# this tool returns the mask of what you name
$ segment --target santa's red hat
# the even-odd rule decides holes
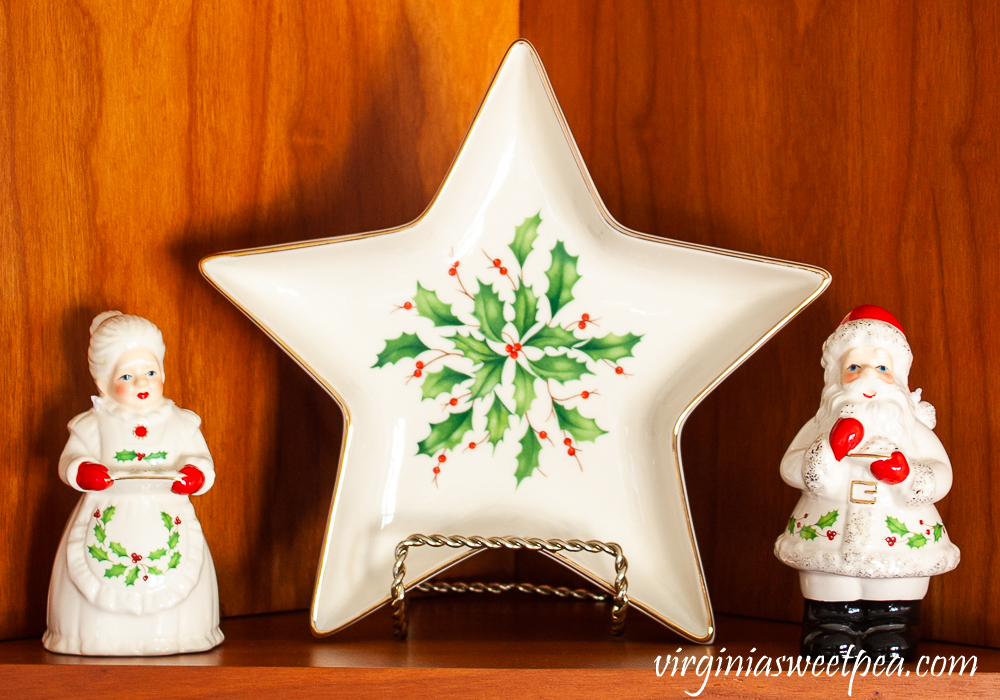
[[[872,305],[863,305],[857,307],[847,314],[834,332],[824,343],[822,362],[825,372],[825,379],[828,385],[831,381],[839,381],[840,367],[839,362],[844,353],[856,346],[871,345],[883,348],[890,354],[893,360],[893,374],[905,387],[913,358],[913,355],[900,322],[891,313],[880,307]]]

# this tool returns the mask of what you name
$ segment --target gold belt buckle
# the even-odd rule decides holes
[[[851,503],[864,504],[875,504],[877,499],[877,482],[855,480],[851,482],[850,499]],[[871,495],[870,499],[861,498],[855,496],[855,487],[860,485],[874,488],[864,489],[861,493],[865,495]]]

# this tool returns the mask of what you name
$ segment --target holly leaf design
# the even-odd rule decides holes
[[[611,333],[601,338],[592,338],[577,349],[585,353],[597,362],[603,359],[615,362],[623,358],[632,356],[632,351],[635,345],[641,340],[641,336],[630,333],[620,336]]]
[[[103,576],[108,578],[112,578],[123,575],[126,570],[126,566],[119,564],[113,564],[112,566],[105,570]]]
[[[443,303],[434,291],[424,289],[418,281],[416,295],[414,299],[418,314],[431,320],[435,326],[460,326],[465,325],[451,312],[451,305]]]
[[[518,487],[522,480],[532,475],[533,471],[539,466],[539,457],[542,445],[531,426],[529,425],[524,436],[520,439],[521,450],[518,456],[518,465],[515,474]]]
[[[505,324],[503,313],[503,303],[492,285],[488,286],[481,284],[478,292],[475,297],[473,314],[480,323],[480,329],[487,338],[499,343],[503,343],[502,331]]]
[[[560,429],[571,434],[576,441],[593,441],[598,437],[607,432],[599,427],[594,419],[586,417],[580,414],[577,408],[568,408],[555,401],[553,407]]]
[[[902,522],[891,516],[888,516],[886,520],[887,528],[893,533],[900,536],[904,536],[910,532]]]
[[[495,359],[493,359],[483,362],[482,367],[474,372],[475,376],[475,381],[471,388],[471,400],[484,397],[490,393],[501,381],[504,364],[507,358],[503,356],[495,355]]]
[[[514,308],[515,315],[513,323],[519,338],[523,337],[531,327],[535,325],[538,309],[538,299],[530,286],[522,283],[515,291]]]
[[[544,379],[553,379],[562,383],[578,379],[584,374],[592,374],[586,363],[564,355],[545,355],[536,362],[526,358],[529,366],[540,377]]]
[[[430,456],[444,450],[452,449],[461,442],[466,432],[472,430],[472,418],[473,412],[471,408],[464,412],[450,414],[444,421],[431,425],[431,431],[427,438],[418,443],[418,455],[422,454]]]
[[[106,531],[99,522],[95,523],[94,534],[97,541],[103,544],[106,538]]]
[[[133,586],[135,582],[138,577],[139,573],[139,567],[133,567],[129,569],[125,579],[125,586]]]
[[[475,364],[481,363],[500,356],[495,352],[484,342],[470,335],[457,334],[448,338],[463,355],[469,359]]]
[[[911,548],[919,548],[925,546],[929,540],[922,534],[918,533],[913,535],[907,540],[906,544]]]
[[[829,512],[824,515],[816,522],[815,526],[821,529],[825,529],[832,526],[837,520],[839,516],[839,510],[835,510]]]
[[[548,347],[563,348],[569,348],[580,341],[573,333],[558,326],[543,326],[538,332],[532,335],[529,339],[522,341],[522,345],[544,349]]]
[[[935,542],[939,541],[943,535],[944,528],[943,524],[939,523],[933,526],[933,536]]]
[[[498,395],[494,392],[493,402],[487,414],[487,428],[489,435],[489,440],[495,451],[496,445],[503,439],[504,433],[509,429],[509,421],[512,414],[510,410],[505,406]]]
[[[167,452],[162,450],[157,452],[149,454],[145,458],[146,461],[157,459],[166,459],[167,455]]]
[[[175,531],[170,534],[168,541],[168,547],[171,549],[176,549],[179,541],[179,532]]]
[[[535,216],[525,219],[520,226],[515,227],[515,236],[510,248],[522,269],[525,261],[533,248],[533,244],[538,235],[537,228],[541,222],[540,211]]]
[[[161,558],[165,556],[167,552],[167,548],[162,548],[153,551],[148,555],[147,559],[154,561]]]
[[[535,377],[525,369],[519,363],[515,363],[514,385],[515,389],[514,391],[515,409],[519,416],[524,416],[529,409],[532,402],[536,397],[534,388]]]
[[[168,530],[168,531],[173,529],[173,518],[169,514],[165,512],[161,512],[161,519],[164,525]]]
[[[154,575],[162,575],[163,573],[164,572],[157,567],[155,566],[149,566],[148,569],[149,574]]]
[[[136,459],[137,455],[134,451],[130,450],[126,451],[123,450],[116,453],[115,456],[116,461],[123,462],[131,461]]]
[[[792,515],[789,519],[787,529],[790,534],[794,534],[794,531],[796,522],[796,518]]]
[[[440,371],[427,373],[422,386],[422,395],[424,400],[435,398],[442,393],[451,393],[458,384],[472,378],[472,376],[456,371],[449,367],[445,366]]]
[[[111,561],[106,550],[96,545],[92,545],[88,547],[88,549],[91,555],[98,561]]]
[[[549,286],[545,296],[549,299],[552,318],[556,315],[561,308],[573,300],[572,289],[575,284],[580,278],[577,272],[577,261],[579,256],[569,256],[562,241],[558,241],[551,254],[552,258],[550,267],[546,274],[549,280]]]
[[[805,526],[798,533],[800,537],[807,540],[811,540],[816,539],[818,535],[816,531],[813,526]]]
[[[114,514],[116,507],[112,505],[106,508],[103,513],[100,519],[106,526],[110,522]]]
[[[169,562],[168,566],[168,570],[176,568],[179,564],[181,559],[181,554],[178,552],[174,552]]]
[[[113,553],[119,556],[125,557],[129,555],[123,546],[120,543],[116,542],[110,542],[109,547]]]
[[[398,338],[385,341],[385,348],[378,356],[373,368],[379,368],[406,358],[415,358],[421,353],[430,350],[415,334],[404,333]]]

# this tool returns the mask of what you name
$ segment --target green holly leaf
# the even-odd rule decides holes
[[[573,333],[558,326],[543,326],[539,331],[526,340],[522,341],[522,345],[544,349],[548,347],[565,348],[569,348],[580,341]]]
[[[580,361],[565,355],[545,355],[536,362],[526,358],[529,366],[538,376],[544,379],[553,379],[562,383],[578,379],[584,374],[592,374],[585,362]]]
[[[406,358],[415,358],[421,353],[430,350],[415,334],[402,333],[399,338],[385,341],[385,349],[378,355],[377,362],[371,367],[379,368]]]
[[[505,406],[498,395],[494,392],[493,402],[487,414],[487,428],[489,435],[489,441],[493,446],[495,451],[496,445],[503,439],[504,433],[508,430],[510,418],[512,415],[511,411]]]
[[[515,315],[513,323],[519,338],[523,337],[534,324],[535,326],[538,309],[538,299],[529,285],[523,284],[515,291],[514,308]]]
[[[123,546],[117,542],[110,542],[109,546],[112,552],[119,556],[124,557],[129,555]]]
[[[832,526],[837,520],[839,516],[839,510],[835,510],[827,513],[820,518],[815,524],[817,528],[824,529]]]
[[[470,336],[456,334],[456,335],[448,337],[459,351],[466,357],[476,364],[498,357],[502,357],[495,352],[483,341],[470,335]]]
[[[171,549],[176,549],[177,545],[179,541],[179,532],[175,531],[170,534],[168,541],[168,547]]]
[[[568,408],[555,401],[553,407],[560,429],[566,431],[578,441],[594,441],[597,437],[608,432],[599,427],[595,420],[581,415],[577,408]]]
[[[113,516],[116,509],[115,506],[110,506],[106,508],[100,519],[106,526],[110,522]]]
[[[161,519],[164,525],[168,531],[173,529],[173,518],[169,514],[165,512],[161,512]]]
[[[534,387],[535,377],[518,363],[515,363],[514,390],[515,409],[518,415],[524,416],[529,409],[532,402],[536,397]]]
[[[898,520],[891,516],[887,516],[886,522],[888,529],[893,533],[900,536],[904,536],[910,532],[901,521]]]
[[[913,535],[907,540],[906,544],[911,548],[919,548],[925,546],[929,540],[922,534],[918,533]]]
[[[167,548],[160,548],[160,549],[152,551],[147,558],[154,561],[161,558],[165,556],[167,552]]]
[[[103,576],[109,578],[113,578],[124,574],[126,570],[126,566],[119,564],[113,564],[112,566],[105,570]]]
[[[577,272],[577,261],[579,256],[570,256],[567,252],[562,241],[558,241],[552,252],[552,260],[549,270],[545,273],[549,280],[549,285],[546,295],[549,300],[552,317],[555,317],[559,310],[568,303],[573,300],[572,289],[580,277]]]
[[[478,292],[475,297],[473,314],[480,323],[480,329],[487,338],[499,343],[504,343],[502,332],[505,322],[503,314],[503,303],[492,285],[488,286],[481,284]]]
[[[162,450],[157,452],[149,454],[145,458],[146,461],[158,459],[166,459],[167,455],[167,452]]]
[[[471,400],[484,397],[487,395],[500,383],[505,362],[507,357],[497,355],[495,358],[484,362],[481,368],[475,371],[475,381],[470,389],[471,393]]]
[[[133,451],[129,450],[127,451],[120,451],[115,454],[116,461],[123,462],[131,461],[136,459],[137,453]]]
[[[431,431],[427,438],[418,443],[418,455],[422,454],[432,456],[444,450],[452,449],[461,442],[465,434],[473,429],[472,424],[473,409],[463,412],[450,414],[444,421],[431,425]]]
[[[133,586],[135,582],[138,577],[139,573],[139,567],[132,567],[128,572],[125,579],[125,586]]]
[[[155,566],[149,566],[148,569],[149,574],[154,575],[162,575],[163,573],[164,572],[157,567]]]
[[[472,378],[472,376],[454,370],[449,367],[445,366],[440,371],[427,373],[422,385],[422,396],[424,400],[428,399],[432,399],[443,393],[451,393],[458,384]]]
[[[181,554],[178,552],[174,552],[169,562],[168,566],[168,570],[176,568],[179,564],[181,559]]]
[[[106,550],[96,545],[92,545],[88,547],[88,549],[93,557],[98,561],[111,561]]]
[[[541,222],[540,211],[535,216],[525,219],[522,224],[516,227],[514,240],[510,246],[511,251],[513,252],[521,268],[523,268],[525,260],[533,249],[533,243],[538,236],[537,229]]]
[[[103,544],[106,538],[106,531],[102,526],[100,522],[95,523],[94,534],[97,541]]]
[[[801,529],[798,534],[802,538],[807,540],[811,540],[816,539],[818,535],[816,531],[813,526],[806,526]]]
[[[632,356],[632,351],[635,345],[640,341],[642,336],[638,336],[631,333],[620,336],[611,333],[601,338],[592,338],[577,349],[589,355],[593,360],[598,361],[605,359],[612,362],[616,362],[622,358]]]
[[[435,326],[458,326],[465,325],[451,312],[451,305],[443,303],[435,292],[425,289],[418,282],[416,295],[414,299],[418,314],[431,320]]]
[[[515,474],[518,487],[522,480],[532,475],[533,471],[539,466],[539,457],[541,450],[542,444],[529,424],[524,436],[520,439],[521,450],[518,456],[518,465]]]
[[[943,524],[939,523],[933,526],[933,536],[935,542],[939,541],[943,535],[944,528]]]
[[[787,529],[790,534],[794,534],[794,531],[796,522],[796,518],[793,516],[789,518],[788,525]]]

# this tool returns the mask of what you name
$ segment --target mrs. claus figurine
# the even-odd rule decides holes
[[[919,637],[920,603],[928,589],[929,577],[956,568],[960,551],[951,542],[934,503],[946,496],[952,484],[952,468],[942,445],[934,433],[935,409],[920,398],[921,389],[910,392],[907,379],[913,357],[900,322],[888,312],[876,306],[860,306],[850,313],[823,345],[824,388],[819,412],[798,433],[781,462],[781,477],[803,493],[775,547],[775,555],[784,563],[799,570],[800,586],[806,600],[801,653],[809,656],[858,655],[913,658]]]
[[[221,643],[217,583],[212,557],[188,496],[204,494],[214,483],[213,461],[201,432],[199,417],[163,396],[165,346],[159,328],[144,318],[111,311],[98,315],[90,326],[89,367],[99,392],[92,409],[75,417],[69,424],[70,438],[59,461],[60,478],[83,494],[64,531],[56,557],[49,590],[48,625],[42,644],[52,652],[89,655],[159,655],[207,650]]]

